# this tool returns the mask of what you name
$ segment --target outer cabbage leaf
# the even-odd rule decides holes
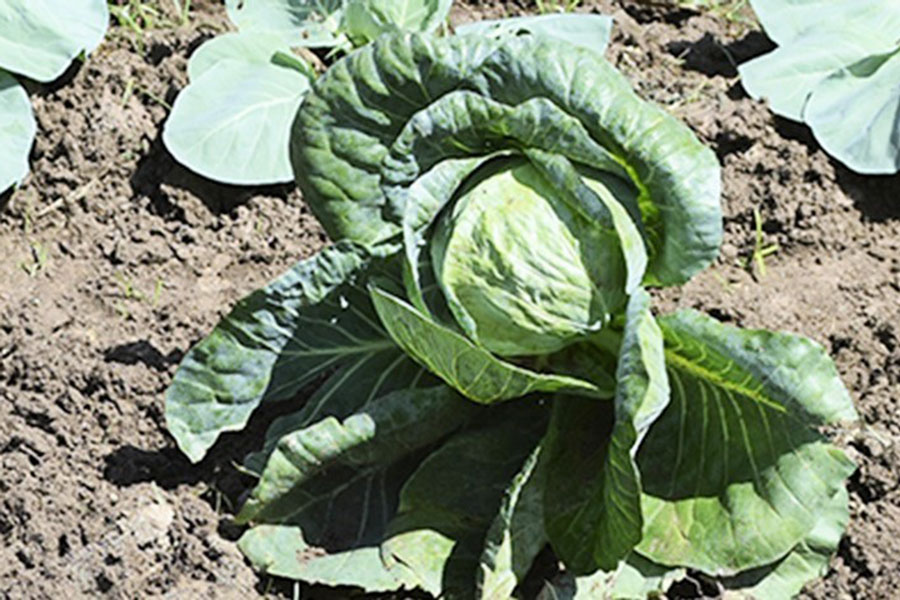
[[[434,31],[447,18],[452,4],[452,0],[348,0],[344,12],[343,31],[359,45],[371,42],[383,33],[400,31],[429,32]]]
[[[320,254],[299,263],[279,279],[241,301],[208,337],[190,351],[182,362],[166,395],[166,416],[168,428],[185,454],[195,462],[201,459],[222,432],[241,430],[260,402],[290,399],[308,382],[342,364],[386,352],[396,352],[396,347],[378,323],[367,297],[354,283],[364,277],[370,261],[366,254],[351,244],[344,242],[323,250]]]
[[[751,4],[768,36],[779,45],[786,44],[794,40],[812,28],[817,29],[826,24],[845,24],[851,21],[866,26],[870,34],[878,35],[879,31],[900,31],[900,6],[891,0],[751,0]]]
[[[486,536],[500,514],[509,509],[506,500],[534,456],[546,423],[546,411],[537,406],[519,407],[524,409],[510,412],[500,424],[459,432],[425,460],[403,487],[397,514],[388,527],[389,536],[382,546],[388,564],[401,563],[414,573],[421,588],[434,595],[450,598],[471,598],[476,587],[476,576],[484,557]],[[532,535],[534,522],[526,519],[523,532]],[[527,543],[526,555],[533,555],[536,544]]]
[[[767,33],[781,46],[775,51],[744,64],[740,69],[745,87],[754,98],[768,98],[775,112],[789,118],[806,122],[824,149],[856,172],[871,174],[892,174],[900,169],[900,95],[895,84],[900,70],[900,41],[894,33],[900,29],[900,5],[890,0],[753,0],[753,4]]]
[[[179,162],[206,177],[226,183],[241,185],[267,184],[290,181],[293,177],[288,150],[291,123],[309,87],[309,77],[295,69],[269,64],[223,59],[207,69],[201,66],[201,75],[181,92],[176,100],[163,132],[164,144]]]
[[[365,472],[369,466],[393,464],[407,455],[438,440],[464,423],[476,410],[475,405],[467,402],[445,385],[426,389],[397,390],[366,405],[342,421],[334,417],[326,417],[310,426],[287,434],[281,438],[269,459],[259,482],[237,516],[239,522],[283,523],[292,521],[320,500],[322,489],[339,487],[342,480],[351,480]]]
[[[539,445],[525,462],[506,491],[498,513],[488,531],[484,541],[484,549],[480,558],[480,566],[476,574],[476,599],[481,600],[506,600],[513,597],[513,592],[530,571],[533,561],[547,543],[543,512],[544,463],[542,459],[542,449]]]
[[[316,215],[333,238],[348,238],[368,246],[393,239],[401,233],[408,187],[437,163],[419,164],[419,157],[406,152],[411,136],[434,133],[426,121],[423,130],[411,124],[415,117],[455,91],[465,90],[511,108],[538,98],[578,123],[590,140],[604,152],[592,154],[599,161],[611,155],[639,191],[638,205],[645,224],[650,260],[648,279],[656,283],[679,283],[709,263],[716,254],[720,240],[719,169],[714,154],[697,141],[683,125],[659,109],[639,100],[622,77],[596,53],[556,41],[546,41],[535,36],[503,39],[463,36],[440,39],[417,35],[385,37],[341,60],[315,83],[295,122],[291,145],[297,181]],[[510,148],[473,148],[462,142],[440,160],[479,156]],[[533,137],[541,139],[544,123],[538,122]]]
[[[546,526],[553,548],[569,570],[578,575],[590,574],[599,568],[612,572],[641,539],[643,524],[641,510],[641,477],[634,459],[643,436],[668,403],[669,392],[663,355],[663,337],[650,311],[650,297],[639,289],[629,300],[624,334],[620,346],[609,349],[618,353],[617,384],[613,417],[607,405],[589,399],[561,398],[556,400],[547,442]]]
[[[831,360],[818,344],[789,334],[742,330],[722,325],[699,313],[688,311],[659,319],[666,343],[666,360],[672,393],[670,405],[651,428],[637,457],[644,488],[642,507],[645,522],[644,537],[636,551],[659,564],[692,567],[711,575],[726,576],[773,563],[788,554],[813,528],[820,513],[856,466],[841,451],[828,443],[815,427],[855,419],[856,412]]]
[[[344,419],[379,398],[395,391],[425,387],[432,387],[440,381],[428,375],[425,370],[414,362],[398,348],[374,353],[359,354],[343,364],[308,398],[300,410],[275,419],[268,429],[262,450],[249,454],[244,461],[245,467],[255,473],[262,473],[269,457],[281,439],[290,433],[306,428],[327,417]]]
[[[632,554],[613,571],[598,571],[589,575],[578,577],[566,572],[546,583],[537,600],[640,600],[661,597],[672,584],[685,577],[686,569],[661,567],[636,554]]]
[[[4,0],[0,5],[0,68],[43,82],[49,82],[63,74],[73,59],[83,52],[89,53],[101,43],[108,25],[109,14],[106,0]]]
[[[0,193],[6,190],[12,185],[20,182],[27,174],[29,169],[28,160],[37,128],[28,97],[25,91],[11,75],[0,69]]]
[[[848,494],[846,488],[841,488],[820,512],[816,524],[801,543],[796,546],[786,557],[774,565],[752,570],[722,581],[726,591],[722,597],[727,600],[749,599],[758,600],[789,600],[797,595],[806,583],[814,579],[825,575],[832,555],[837,551],[843,533],[849,521]]]
[[[255,32],[230,32],[215,37],[205,42],[191,54],[188,66],[188,74],[191,81],[196,81],[206,72],[224,60],[231,60],[258,65],[272,64],[274,55],[279,51],[290,51],[289,47],[277,37],[267,33]]]
[[[743,86],[756,99],[768,99],[772,110],[778,114],[797,121],[803,120],[803,111],[810,93],[825,79],[835,71],[848,66],[884,47],[878,40],[878,35],[870,35],[870,31],[857,29],[852,24],[840,23],[824,28],[809,30],[791,43],[755,59],[742,64],[739,68]]]
[[[891,52],[868,57],[833,73],[813,90],[809,98],[804,115],[806,121],[825,150],[856,172],[871,174],[888,174],[900,171],[900,85],[900,48]]]
[[[229,19],[243,32],[262,32],[277,36],[291,46],[328,47],[338,45],[341,41],[339,30],[345,0],[225,0]]]
[[[400,488],[420,459],[414,449],[451,430],[475,410],[470,404],[457,402],[447,388],[433,388],[434,380],[428,377],[402,353],[387,352],[358,358],[335,372],[297,413],[278,419],[268,430],[264,450],[247,458],[248,467],[264,475],[244,511],[267,524],[255,526],[241,537],[239,546],[257,568],[274,575],[328,585],[353,585],[372,592],[393,590],[414,585],[401,564],[388,568],[381,559],[379,545],[384,538],[387,523],[395,511]],[[301,447],[310,455],[291,453],[292,449]]]
[[[466,397],[478,403],[489,404],[521,397],[536,392],[570,391],[596,395],[602,392],[592,384],[572,377],[537,373],[501,360],[461,335],[437,322],[429,315],[424,314],[401,299],[373,286],[370,290],[373,303],[382,323],[396,343],[413,358]]]
[[[601,15],[569,14],[549,14],[544,15],[517,17],[495,20],[484,20],[466,24],[456,28],[457,35],[475,35],[501,37],[526,34],[549,37],[583,47],[602,55],[607,48],[613,24],[612,17]]]
[[[402,564],[396,563],[390,567],[384,566],[379,546],[360,546],[330,552],[315,544],[306,541],[302,527],[294,525],[258,525],[244,533],[237,544],[240,549],[256,569],[269,575],[329,586],[349,586],[358,587],[372,593],[393,591],[416,586],[415,578]],[[389,473],[368,482],[361,493],[354,489],[358,496],[375,491],[385,496],[389,493],[396,495],[396,488],[402,477]],[[367,505],[351,506],[348,510],[363,511],[368,516]]]

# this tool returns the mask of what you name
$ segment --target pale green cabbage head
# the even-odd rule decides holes
[[[439,220],[432,248],[434,271],[458,323],[471,338],[501,357],[551,353],[586,335],[601,329],[611,316],[623,308],[625,300],[625,277],[617,235],[574,211],[553,186],[530,162],[507,164],[465,188],[447,217]],[[592,185],[604,185],[595,179]]]

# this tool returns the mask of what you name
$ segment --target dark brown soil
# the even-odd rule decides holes
[[[117,26],[89,61],[33,96],[40,129],[29,178],[0,208],[0,401],[0,598],[254,598],[291,593],[291,586],[256,576],[236,550],[230,516],[246,483],[231,465],[259,436],[230,437],[197,467],[181,457],[163,427],[163,394],[181,357],[239,298],[322,246],[326,240],[293,188],[248,189],[214,185],[177,166],[160,143],[160,132],[169,104],[186,81],[186,60],[196,45],[227,26],[219,2],[196,2],[188,26],[156,26],[139,39]],[[860,468],[850,481],[852,522],[828,576],[805,591],[806,598],[900,598],[900,340],[900,178],[859,178],[826,157],[804,127],[778,119],[742,91],[733,65],[772,47],[747,18],[671,7],[675,3],[602,0],[585,5],[616,16],[617,24],[609,56],[642,94],[686,121],[717,152],[723,164],[726,237],[721,260],[687,286],[660,294],[662,307],[691,306],[738,325],[795,331],[816,339],[831,351],[863,417],[864,426],[842,436]],[[471,3],[455,8],[456,21],[522,12],[517,2]],[[754,209],[758,209],[765,244],[778,244],[779,251],[765,259],[765,273],[748,262],[756,246]],[[336,597],[321,590],[305,590],[304,598]]]

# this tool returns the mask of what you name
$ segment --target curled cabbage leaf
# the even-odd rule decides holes
[[[306,200],[331,237],[370,246],[399,242],[407,234],[427,229],[474,171],[496,155],[524,157],[540,169],[558,191],[575,197],[592,219],[610,220],[609,211],[577,175],[579,166],[620,176],[638,191],[637,201],[627,207],[642,237],[649,259],[644,279],[652,284],[682,283],[715,259],[721,239],[721,223],[719,166],[714,153],[699,142],[687,127],[660,109],[636,97],[626,80],[597,53],[538,36],[494,38],[465,35],[442,39],[410,34],[384,37],[341,60],[314,84],[294,124],[291,146],[293,167]]]

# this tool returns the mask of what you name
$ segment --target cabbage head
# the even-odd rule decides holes
[[[436,277],[459,326],[478,344],[501,356],[548,354],[599,330],[625,306],[625,271],[615,231],[606,230],[573,209],[555,191],[552,184],[530,163],[511,164],[465,188],[447,216],[438,220],[431,254]],[[589,186],[605,186],[599,179],[584,178]],[[621,179],[615,182],[629,193],[628,185]]]

